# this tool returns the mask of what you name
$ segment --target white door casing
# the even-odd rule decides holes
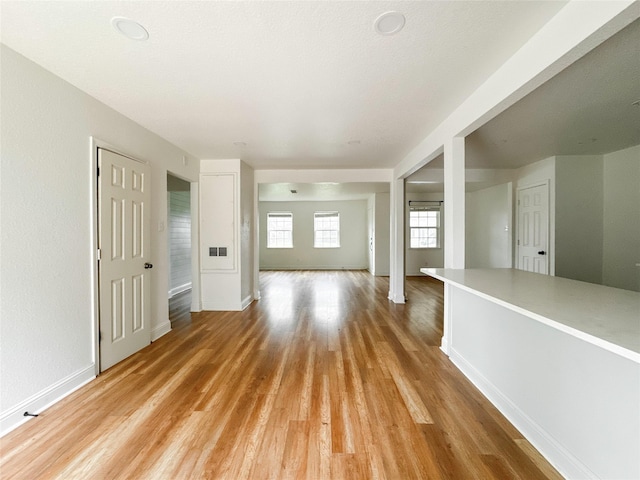
[[[549,274],[549,189],[547,183],[518,190],[518,220],[517,253],[517,268],[523,270],[544,274]]]
[[[150,169],[148,164],[99,148],[98,153],[99,178],[98,185],[98,247],[100,252],[99,269],[99,287],[100,371],[103,371],[148,345],[150,340]]]
[[[375,217],[373,208],[368,208],[368,232],[369,236],[368,247],[368,258],[369,272],[375,275],[375,264],[374,241],[375,229],[374,227]]]

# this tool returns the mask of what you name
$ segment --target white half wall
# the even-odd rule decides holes
[[[451,331],[450,358],[489,399],[566,478],[585,479],[640,479],[640,464],[637,459],[640,445],[640,365],[634,361],[564,332],[456,286],[450,285]]]

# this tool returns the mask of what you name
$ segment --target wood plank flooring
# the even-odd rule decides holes
[[[561,477],[451,364],[441,351],[443,288],[438,281],[424,277],[409,278],[407,288],[408,303],[400,306],[387,301],[388,278],[373,277],[365,272],[264,272],[260,274],[262,299],[242,312],[203,312],[173,323],[175,329],[1,440],[0,478],[5,479],[499,479],[555,479]]]

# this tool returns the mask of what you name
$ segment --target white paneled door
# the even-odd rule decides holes
[[[98,149],[99,173],[99,240],[100,258],[99,262],[100,342],[100,370],[103,371],[146,346],[150,343],[150,240],[150,166],[104,149]]]
[[[548,274],[549,270],[548,251],[548,223],[549,213],[548,184],[544,184],[523,189],[518,191],[518,234],[517,245],[518,257],[517,268],[523,270],[544,274]]]

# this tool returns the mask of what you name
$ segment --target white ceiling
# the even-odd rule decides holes
[[[271,1],[234,2],[208,1],[1,1],[1,42],[199,158],[240,158],[257,169],[292,168],[392,168],[400,160],[567,2],[561,1]],[[140,22],[150,33],[148,42],[127,40],[109,25],[113,16],[125,16]],[[406,16],[406,27],[394,36],[381,36],[374,32],[373,22],[381,13],[396,9]]]

